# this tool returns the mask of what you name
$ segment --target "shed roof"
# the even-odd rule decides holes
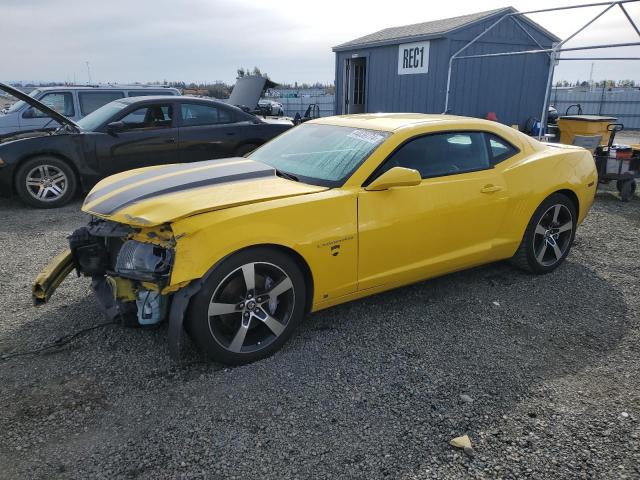
[[[462,27],[485,19],[495,14],[502,13],[517,12],[512,6],[455,17],[402,26],[387,28],[371,34],[360,37],[333,47],[333,51],[346,50],[355,47],[367,47],[390,43],[396,40],[416,39],[426,37],[434,38],[445,34]],[[523,16],[522,19],[556,41],[559,39],[539,25]]]

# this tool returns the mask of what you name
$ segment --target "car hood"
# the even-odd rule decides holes
[[[22,140],[36,137],[49,136],[51,135],[51,131],[45,130],[39,129],[41,130],[32,130],[13,132],[9,134],[5,135],[0,135],[0,143],[4,143],[13,141],[18,140]]]
[[[248,107],[250,110],[254,110],[257,106],[262,93],[265,88],[274,88],[277,84],[266,78],[260,75],[248,75],[238,78],[227,102],[231,105]]]
[[[220,160],[213,160],[194,163],[157,166],[133,170],[114,175],[103,180],[94,187],[86,198],[82,208],[84,212],[113,221],[139,227],[159,225],[204,212],[275,199],[324,191],[328,188],[296,182],[276,176],[275,168],[242,157]]]
[[[57,121],[62,125],[67,125],[78,131],[82,130],[81,129],[78,124],[47,106],[41,102],[6,84],[0,82],[0,90],[4,91],[35,108]]]

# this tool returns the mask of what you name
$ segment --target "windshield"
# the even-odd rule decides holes
[[[19,110],[26,104],[23,100],[19,100],[10,107],[7,111],[7,113],[9,113],[14,112]],[[36,89],[29,93],[29,97],[35,98],[40,92],[40,90]]]
[[[126,104],[118,101],[114,101],[94,110],[94,111],[78,121],[77,124],[84,130],[93,131],[102,125],[114,115],[128,106]]]
[[[292,175],[307,183],[326,186],[340,186],[391,133],[350,127],[315,124],[303,124],[288,131],[251,153],[247,158],[267,164],[286,174]]]

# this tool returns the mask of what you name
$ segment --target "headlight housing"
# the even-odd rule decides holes
[[[123,276],[144,281],[155,281],[167,278],[170,273],[173,261],[174,254],[173,250],[156,245],[132,240],[127,240],[122,246],[118,254],[116,262],[115,271]]]

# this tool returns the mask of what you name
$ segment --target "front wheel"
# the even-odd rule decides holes
[[[55,157],[47,156],[41,156],[30,159],[21,165],[16,175],[15,188],[20,198],[26,203],[38,208],[54,208],[62,206],[69,202],[75,193],[77,181],[75,173],[67,163]]]
[[[530,272],[540,274],[549,273],[559,266],[567,256],[574,241],[577,222],[577,213],[573,204],[567,196],[556,192],[543,201],[534,213],[527,227],[522,242],[512,260],[515,265]]]
[[[225,260],[213,271],[191,303],[187,316],[186,328],[196,345],[212,359],[222,363],[235,365],[244,364],[269,356],[280,348],[290,336],[304,316],[306,297],[305,280],[300,268],[288,255],[272,248],[256,247],[236,253]]]

